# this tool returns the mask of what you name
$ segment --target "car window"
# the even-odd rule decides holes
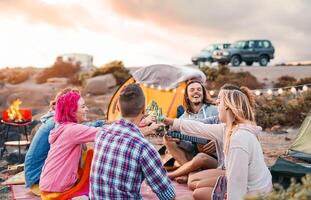
[[[211,51],[215,50],[215,46],[213,45],[210,45],[206,46],[206,47],[201,50],[203,51]]]
[[[264,46],[263,45],[263,41],[257,41],[257,48],[263,48]]]
[[[230,44],[223,44],[223,48],[225,49],[229,48]]]
[[[263,47],[265,48],[269,48],[270,46],[270,42],[266,41],[263,41]]]
[[[249,41],[248,44],[248,48],[254,48],[255,46],[255,41]]]
[[[237,48],[242,49],[247,45],[247,41],[240,41],[236,42],[231,45],[233,48]]]

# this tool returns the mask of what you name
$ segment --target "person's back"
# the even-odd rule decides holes
[[[241,124],[237,129],[232,137],[229,150],[229,154],[227,158],[227,162],[228,168],[227,173],[233,175],[230,177],[237,177],[232,179],[228,184],[238,185],[245,190],[247,194],[262,192],[269,192],[272,186],[271,181],[272,177],[265,163],[264,158],[263,152],[259,140],[258,142],[257,136],[261,130],[261,128],[257,126],[251,125]],[[246,176],[248,177],[244,179],[248,182],[242,182],[246,185],[240,185],[242,183],[234,180],[241,180],[238,179]],[[244,173],[243,174],[235,173],[239,170],[244,172],[248,172],[248,174]],[[228,192],[234,193],[238,191],[235,190],[233,191],[228,188]],[[235,159],[237,164],[233,165],[231,160]]]
[[[140,192],[142,182],[146,179],[148,184],[159,199],[173,199],[175,195],[174,189],[161,162],[160,156],[156,150],[144,137],[138,128],[139,121],[145,112],[145,99],[141,88],[135,84],[131,84],[122,91],[118,102],[118,106],[121,110],[122,118],[111,125],[104,127],[102,131],[98,132],[96,135],[90,182],[90,199],[142,199]]]
[[[50,147],[49,143],[48,142],[48,138],[51,130],[54,128],[55,124],[53,117],[54,116],[53,112],[49,112],[40,119],[42,123],[39,128],[35,135],[27,152],[25,158],[25,184],[26,188],[28,188],[35,184],[38,184],[40,179],[41,172]]]
[[[171,186],[171,184],[168,179],[151,178],[150,175],[154,175],[158,173],[157,170],[161,170],[160,174],[166,174],[165,170],[162,168],[162,164],[160,160],[152,158],[159,157],[157,152],[154,148],[143,136],[137,126],[126,120],[121,119],[97,134],[95,142],[95,146],[94,157],[91,175],[91,182],[96,183],[97,187],[92,184],[92,190],[91,199],[97,199],[101,198],[108,199],[142,199],[140,192],[141,183],[142,183],[145,177],[149,185],[160,184],[159,191],[152,187],[154,192],[158,195],[162,195],[162,200],[166,196],[174,194],[169,189],[167,194],[158,192],[165,190]],[[106,188],[111,188],[108,190],[104,189]],[[101,174],[96,173],[101,172]]]

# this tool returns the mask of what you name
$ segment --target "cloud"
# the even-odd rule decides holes
[[[262,1],[248,0],[222,1],[218,1],[198,0],[194,1],[182,0],[159,0],[155,1],[151,0],[110,0],[111,7],[120,15],[128,17],[134,20],[143,21],[147,23],[152,23],[169,31],[191,35],[197,37],[211,41],[210,39],[224,41],[234,41],[240,39],[265,38],[271,40],[276,48],[276,52],[284,59],[310,59],[311,44],[311,40],[307,39],[311,36],[311,1],[305,0],[299,0],[295,1],[287,0],[278,0],[272,1],[266,0]]]
[[[81,19],[81,21],[89,20],[90,14],[86,9],[79,5],[65,4],[49,4],[43,1],[37,0],[30,0],[32,1],[24,0],[16,0],[12,1],[0,0],[0,10],[1,16],[5,16],[9,17],[13,19],[16,17],[20,18],[21,17],[25,18],[29,23],[45,23],[54,26],[62,28],[72,28],[76,26],[80,21],[76,19]]]

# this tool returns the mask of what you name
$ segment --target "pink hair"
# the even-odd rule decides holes
[[[77,120],[76,113],[78,109],[78,102],[81,96],[80,95],[78,92],[74,92],[70,91],[72,92],[68,92],[58,97],[56,101],[55,110],[55,115],[54,117],[56,122],[59,123],[72,122],[77,123]]]

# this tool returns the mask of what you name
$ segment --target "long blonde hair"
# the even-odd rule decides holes
[[[224,145],[224,153],[227,154],[229,149],[231,136],[234,134],[235,130],[238,126],[239,124],[248,122],[254,125],[256,125],[254,108],[255,106],[255,95],[246,87],[238,87],[233,85],[225,84],[221,89],[222,95],[223,95],[222,99],[224,102],[225,107],[229,109],[230,110],[232,114],[234,119],[231,124],[227,127],[226,135]]]

